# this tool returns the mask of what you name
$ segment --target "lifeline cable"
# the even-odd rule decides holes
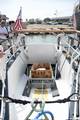
[[[78,93],[72,93],[71,95],[66,98],[63,99],[59,99],[54,101],[45,101],[46,104],[53,103],[60,103],[73,102],[78,102],[79,98],[80,97]],[[30,104],[32,102],[30,101],[22,100],[18,99],[14,99],[10,97],[6,96],[0,96],[0,100],[3,100],[4,102],[11,103],[21,104],[25,105],[26,104]],[[72,100],[71,97],[75,96],[73,95],[77,95],[78,99],[76,100]],[[35,104],[39,104],[43,102],[41,101],[34,101]]]

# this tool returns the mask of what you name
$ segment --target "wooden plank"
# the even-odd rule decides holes
[[[80,34],[80,31],[79,30],[75,30],[77,31],[75,32]]]
[[[43,34],[48,33],[76,33],[76,30],[72,29],[66,29],[62,30],[58,29],[24,29],[20,30],[14,32],[21,33],[35,33],[33,34],[38,33],[45,33]]]

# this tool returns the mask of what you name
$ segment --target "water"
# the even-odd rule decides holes
[[[44,43],[44,44],[47,43],[57,43],[57,37],[52,35],[29,35],[27,36],[26,37],[26,44],[30,43],[31,44]]]
[[[58,36],[56,35],[27,35],[26,38],[26,44],[32,44],[43,43],[43,44],[47,43],[56,44],[57,42],[57,40]],[[61,40],[66,40],[67,39],[67,35],[60,37],[63,39]],[[76,35],[72,34],[73,35],[69,35],[73,37]]]

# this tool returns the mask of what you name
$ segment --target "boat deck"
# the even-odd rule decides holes
[[[69,70],[71,69],[67,69],[67,67],[70,68],[70,65],[67,60],[66,60],[65,64],[62,71],[61,71],[63,75],[60,79],[56,80],[55,81],[59,92],[59,96],[53,97],[52,98],[52,93],[50,89],[45,89],[44,93],[43,95],[39,93],[42,93],[36,89],[32,89],[31,92],[30,96],[29,98],[25,96],[21,95],[23,94],[24,87],[25,88],[24,86],[26,86],[26,82],[27,76],[25,75],[23,75],[18,85],[18,89],[16,91],[16,97],[23,100],[25,99],[26,100],[31,100],[37,98],[41,100],[42,99],[44,99],[46,101],[51,101],[59,99],[62,99],[69,96],[71,91],[71,89],[72,81],[69,80],[71,80],[69,72],[73,72]],[[63,103],[61,104],[46,104],[45,106],[45,110],[48,110],[52,112],[54,116],[55,120],[64,120],[68,119],[68,113],[69,107],[69,103]],[[18,116],[17,116],[19,120],[24,120],[30,111],[31,109],[31,105],[29,104],[25,105],[21,105],[17,104],[15,105],[16,111],[18,114]],[[35,112],[34,112],[31,117],[31,120],[32,120],[37,113]],[[64,59],[64,56],[63,57]]]

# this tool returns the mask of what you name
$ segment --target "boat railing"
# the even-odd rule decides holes
[[[10,37],[5,39],[1,38],[0,39],[0,44],[4,43],[5,42],[10,40],[8,39],[12,39],[12,37]]]
[[[72,40],[76,41],[77,42],[78,42],[78,40],[74,38],[73,40],[73,38],[69,38],[68,40],[68,37],[65,41],[65,45],[64,48],[66,49],[66,53],[70,56],[71,60],[70,65],[72,66],[69,68],[73,68],[73,66],[74,62],[76,66],[74,67],[76,68],[78,68],[74,70],[74,74],[72,84],[72,88],[71,93],[75,93],[73,92],[78,93],[79,93],[79,85],[80,81],[79,83],[80,79],[80,45],[79,47],[77,43],[75,48],[74,49],[74,45],[75,45],[73,41]],[[70,119],[78,119],[79,116],[80,118],[79,109],[79,103],[80,105],[79,101],[78,101],[74,103],[70,103],[70,117],[69,115]],[[74,96],[74,97],[75,102],[78,98],[78,96]],[[72,41],[72,45],[71,43]],[[75,83],[75,87],[74,85]],[[73,111],[72,109],[73,107]]]
[[[1,100],[1,115],[0,119],[3,120],[4,119],[5,111],[5,104],[4,100]],[[3,82],[2,92],[2,96],[4,96],[5,83]]]
[[[23,48],[25,46],[25,42],[24,41],[25,41],[23,37],[19,38],[18,40],[15,41],[13,37],[13,40],[11,41],[12,42],[9,48],[4,53],[6,54],[4,56],[3,58],[5,57],[5,58],[8,58],[8,59],[6,59],[7,61],[6,63],[8,62],[9,59],[10,59],[12,56],[14,56],[14,54],[20,49]],[[8,39],[6,41],[8,41]],[[4,43],[5,41],[3,41]],[[9,42],[10,42],[10,41]]]
[[[76,54],[80,56],[80,49],[78,45],[78,39],[68,36],[67,35],[64,42],[62,39],[63,45],[64,46],[62,46],[69,55],[72,56],[73,60],[75,56],[75,54]]]
[[[80,65],[79,65],[76,77],[76,82],[75,93],[78,93],[79,91],[79,86],[80,74]],[[80,118],[80,114],[78,112],[79,107],[78,109],[79,105],[79,102],[80,101],[74,103],[74,114],[73,118],[76,119],[77,117],[77,120],[79,116]],[[76,95],[74,99],[77,100],[78,98]]]
[[[13,40],[9,41],[9,39],[4,40],[6,41],[2,40],[2,44],[3,43],[7,41],[10,43],[11,41],[11,44],[9,48],[5,51],[4,50],[4,55],[3,56],[0,60],[0,65],[1,63],[3,67],[3,64],[8,63],[8,62],[15,54],[15,53],[25,47],[25,42],[23,41],[25,41],[23,36],[22,36],[17,40],[18,39],[14,40],[15,38],[13,36],[13,39],[11,38]]]
[[[7,65],[11,59],[15,58],[15,60],[19,53],[20,53],[21,50],[24,48],[24,43],[22,42],[22,38],[13,44],[12,46],[11,46],[5,51],[5,54],[2,59],[2,57],[0,63],[2,65],[0,67],[1,68],[0,70],[1,78],[3,83],[3,88],[2,88],[2,96],[4,96],[5,93],[4,92],[5,91],[5,79],[6,79],[6,70],[8,69],[6,67],[7,67]],[[6,111],[5,111],[5,103],[3,99],[1,104],[2,107],[1,107],[1,115],[0,115],[0,118],[2,120],[4,119],[5,113]],[[12,49],[12,53],[10,53]],[[16,56],[16,53],[18,53]],[[2,66],[2,68],[1,67]],[[1,70],[1,69],[3,69]]]
[[[79,63],[77,72],[74,73],[73,81],[73,85],[72,88],[71,93],[76,93],[74,97],[71,99],[73,99],[77,102],[74,102],[70,103],[69,112],[69,119],[74,120],[79,120],[80,118],[80,111],[79,113],[80,105],[80,98],[79,100],[80,92],[80,88],[79,90],[80,86],[79,88],[80,82],[80,65]]]
[[[71,46],[71,41],[69,41],[65,40],[65,44],[64,47],[66,51],[67,55],[68,56],[69,56],[71,63],[70,61],[71,67],[72,68],[73,63],[78,59],[80,59],[80,48],[76,46],[76,50],[73,46],[72,44]],[[76,40],[75,39],[75,41],[76,41]],[[65,46],[66,46],[66,47],[65,48]]]

